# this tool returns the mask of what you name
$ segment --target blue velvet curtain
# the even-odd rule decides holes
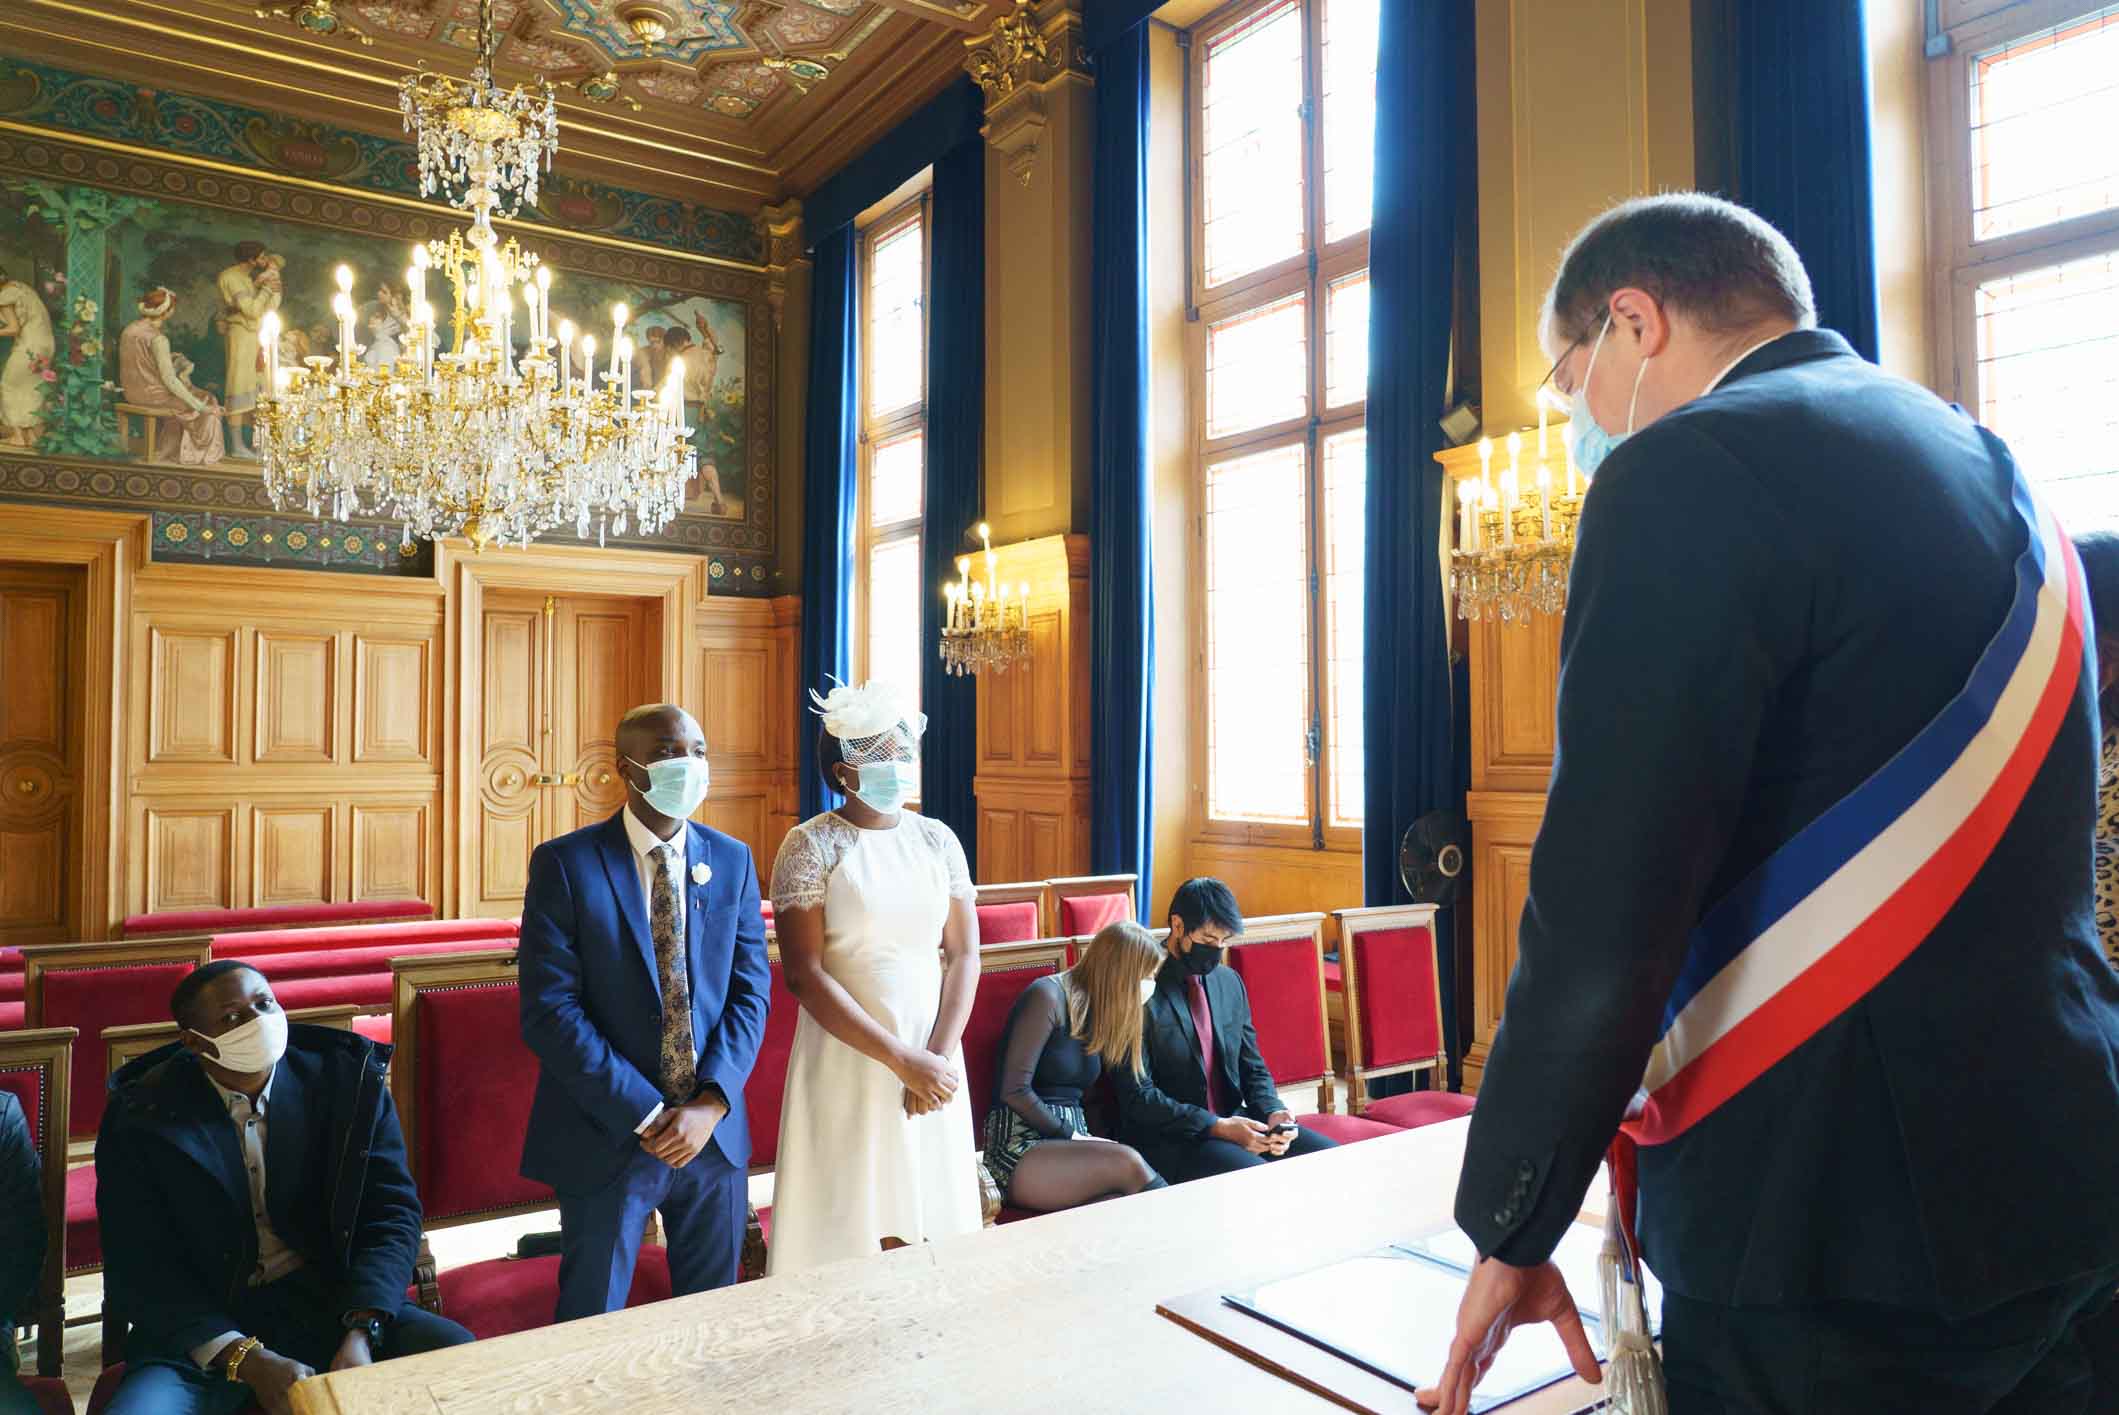
[[[805,512],[802,588],[803,628],[796,710],[800,811],[804,820],[836,804],[839,794],[826,787],[815,761],[819,719],[810,707],[809,691],[828,691],[828,677],[846,678],[849,670],[848,592],[853,571],[857,414],[856,349],[857,292],[854,230],[844,224],[815,244],[806,419]]]
[[[1792,241],[1810,274],[1821,324],[1842,333],[1861,356],[1876,360],[1880,319],[1875,250],[1870,98],[1863,0],[1729,0],[1732,52],[1734,196],[1778,227]]]
[[[1401,834],[1420,815],[1463,802],[1453,763],[1452,694],[1439,536],[1445,511],[1443,473],[1436,461],[1451,351],[1456,237],[1471,139],[1471,109],[1466,88],[1473,52],[1473,0],[1410,0],[1380,6],[1369,377],[1364,650],[1365,801],[1364,898],[1370,906],[1405,900],[1396,862]],[[1453,924],[1445,914],[1438,933],[1445,1036],[1457,1039]]]
[[[955,561],[966,529],[977,522],[981,505],[985,348],[985,142],[975,133],[935,161],[929,212],[932,272],[929,291],[925,518],[922,543],[923,593],[921,604],[922,702],[930,721],[922,751],[921,811],[952,826],[976,872],[977,820],[972,786],[976,756],[976,702],[973,678],[945,675],[938,652],[943,584],[955,577]]]
[[[1151,803],[1154,630],[1147,424],[1145,190],[1149,114],[1147,27],[1136,23],[1095,53],[1096,77],[1092,252],[1093,478],[1091,520],[1091,867],[1097,873],[1134,873],[1141,879],[1136,895],[1144,921],[1148,917],[1152,854]]]

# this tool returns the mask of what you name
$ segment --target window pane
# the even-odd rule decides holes
[[[1329,0],[1324,12],[1322,157],[1324,166],[1325,238],[1329,243],[1355,234],[1371,225],[1379,0]]]
[[[1327,820],[1332,826],[1357,827],[1363,823],[1364,784],[1363,669],[1366,447],[1365,428],[1357,428],[1325,438],[1323,445],[1325,512],[1325,591],[1328,715],[1326,726],[1328,759]]]
[[[1339,408],[1365,399],[1368,379],[1370,284],[1368,271],[1364,270],[1332,284],[1327,294],[1327,405]]]
[[[2027,476],[2039,484],[2071,530],[2119,517],[2119,252],[2111,252],[1980,284],[1975,294],[1981,420],[2006,439]]]
[[[872,418],[915,404],[921,399],[924,379],[923,264],[922,223],[916,219],[889,232],[871,247],[866,308],[869,322],[869,411]]]
[[[1990,239],[2119,205],[2119,73],[2119,4],[1975,58],[1970,65],[1975,239]]]
[[[1307,415],[1308,409],[1307,299],[1301,293],[1209,326],[1207,341],[1207,436],[1214,438]]]
[[[884,526],[921,517],[923,509],[924,457],[924,434],[917,431],[877,444],[871,456],[869,505],[871,526]]]
[[[917,707],[920,689],[920,646],[921,540],[915,535],[874,544],[869,556],[868,642],[867,677],[894,682]]]
[[[1299,254],[1305,239],[1304,133],[1302,120],[1304,23],[1297,0],[1285,0],[1210,42],[1202,69],[1202,209],[1205,279],[1210,286]]]
[[[1297,444],[1209,465],[1206,474],[1208,765],[1208,814],[1215,819],[1304,824],[1310,819],[1305,743],[1309,712],[1306,472],[1304,448]]]

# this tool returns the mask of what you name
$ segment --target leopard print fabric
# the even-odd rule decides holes
[[[2115,720],[2104,732],[2101,756],[2099,812],[2094,851],[2094,876],[2096,921],[2108,958],[2119,968],[2119,720]]]

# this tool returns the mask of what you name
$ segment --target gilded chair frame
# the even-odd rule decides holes
[[[39,1137],[41,1204],[49,1241],[44,1266],[35,1285],[30,1312],[10,1314],[11,1319],[29,1326],[24,1317],[32,1317],[38,1332],[37,1374],[55,1379],[62,1371],[65,1336],[65,1267],[67,1144],[65,1129],[70,1112],[72,1048],[80,1032],[73,1026],[0,1031],[0,1069],[43,1071],[43,1120]],[[12,1342],[14,1332],[4,1334]]]

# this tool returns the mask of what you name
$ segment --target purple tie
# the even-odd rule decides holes
[[[1207,1083],[1207,1095],[1210,1109],[1220,1116],[1231,1115],[1232,1109],[1227,1103],[1226,1090],[1217,1067],[1212,1018],[1202,978],[1193,975],[1188,980],[1190,1010],[1198,1037],[1202,1064]]]

